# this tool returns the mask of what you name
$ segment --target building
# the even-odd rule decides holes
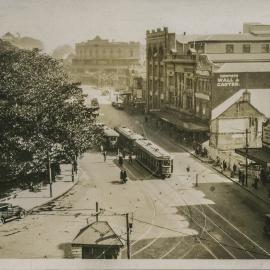
[[[270,64],[270,55],[269,51],[270,39],[270,26],[259,24],[244,24],[244,32],[236,34],[193,35],[169,33],[167,28],[146,32],[147,54],[146,62],[147,70],[147,108],[148,112],[157,114],[167,114],[166,118],[170,121],[169,114],[175,116],[181,123],[189,122],[188,136],[198,139],[198,136],[193,137],[200,130],[202,140],[208,133],[207,127],[210,123],[212,110],[242,88],[270,88]],[[194,128],[193,124],[200,126],[199,129]]]
[[[107,221],[97,221],[81,229],[77,235],[74,239],[72,243],[72,254],[74,258],[91,259],[115,259],[118,257],[120,249],[123,247],[123,243],[117,235],[113,230]]]
[[[262,127],[264,123],[270,115],[270,109],[267,108],[267,105],[260,101],[266,99],[270,100],[270,93],[269,89],[253,89],[249,90],[241,89],[213,110],[210,128],[210,146],[222,151],[225,150],[232,150],[245,147],[247,141],[250,148],[251,147],[261,147],[262,139]]]
[[[128,83],[129,76],[128,72],[130,67],[138,65],[140,60],[140,42],[111,42],[106,39],[102,39],[98,36],[93,39],[86,42],[77,43],[75,47],[75,56],[72,60],[72,73],[74,77],[85,83],[95,84],[99,86],[109,85],[113,85],[118,88],[125,88]]]
[[[256,149],[262,147],[263,126],[264,124],[270,116],[270,109],[269,105],[270,97],[270,89],[241,89],[215,108],[213,109],[210,130],[210,140],[203,143],[203,145],[208,151],[208,155],[212,160],[216,160],[218,156],[220,161],[226,161],[228,167],[232,169],[235,164],[239,168],[245,165],[245,160],[242,155],[239,155],[237,150],[242,151],[248,144],[248,148]]]

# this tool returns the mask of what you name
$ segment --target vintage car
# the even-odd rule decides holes
[[[25,217],[26,211],[22,208],[18,206],[14,206],[10,203],[0,203],[0,225],[4,224],[6,221],[17,218],[21,218],[21,219]]]

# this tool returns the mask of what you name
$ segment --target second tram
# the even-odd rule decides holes
[[[146,139],[142,140],[137,140],[135,143],[136,149],[135,153],[136,155],[136,159],[141,165],[147,169],[152,173],[155,175],[164,179],[167,177],[171,177],[171,175],[173,172],[173,158],[162,148],[150,141]]]
[[[119,134],[114,130],[104,125],[103,130],[105,142],[104,143],[105,150],[114,151],[112,150],[117,150],[118,146],[118,140]]]
[[[130,129],[126,127],[116,127],[115,130],[119,135],[118,142],[119,148],[125,151],[130,153],[135,152],[135,148],[134,148],[136,140],[141,140],[145,138],[141,135],[136,133]]]

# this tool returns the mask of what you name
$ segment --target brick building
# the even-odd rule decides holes
[[[118,88],[126,88],[128,84],[130,67],[138,65],[140,60],[140,42],[111,42],[106,39],[102,39],[98,36],[93,39],[85,42],[77,43],[75,47],[75,55],[72,61],[72,72],[73,76],[84,83],[95,84],[99,86],[109,85],[113,85]]]
[[[200,35],[175,35],[175,33],[169,33],[167,28],[162,29],[157,29],[157,31],[147,31],[146,36],[147,56],[146,60],[147,72],[147,108],[149,112],[156,111],[157,117],[164,118],[164,113],[166,113],[166,118],[170,123],[169,114],[174,116],[187,127],[186,131],[189,131],[189,135],[199,132],[207,133],[211,117],[212,110],[240,89],[245,87],[250,88],[270,88],[269,72],[270,56],[269,50],[270,42],[270,26],[259,24],[244,24],[244,29],[243,33],[236,34]],[[194,128],[196,124],[198,128]]]

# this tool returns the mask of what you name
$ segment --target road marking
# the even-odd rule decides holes
[[[155,238],[145,246],[142,248],[138,250],[132,254],[132,257],[141,252],[150,246],[160,238],[164,233],[165,232],[161,232],[158,236],[159,237]]]
[[[208,205],[205,206],[207,207],[211,210],[216,214],[219,216],[230,225],[237,231],[241,234],[247,239],[261,250],[266,253],[269,257],[270,255],[270,253],[269,253],[264,249],[260,246],[253,240],[241,231],[228,220],[218,212],[214,209]]]

